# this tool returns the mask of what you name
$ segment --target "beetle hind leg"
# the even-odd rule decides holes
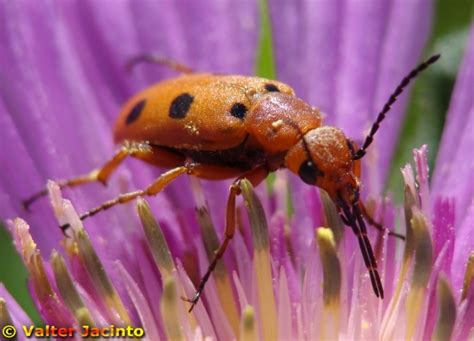
[[[183,158],[165,151],[157,147],[155,147],[143,142],[135,142],[125,141],[120,148],[111,159],[106,162],[102,167],[95,169],[87,174],[63,180],[56,180],[60,188],[74,187],[88,183],[95,182],[99,182],[105,185],[110,177],[124,160],[129,156],[140,159],[146,162],[163,166],[169,166],[176,167],[177,164],[183,164]],[[33,203],[42,197],[46,196],[48,192],[46,188],[45,188],[22,201],[24,208],[28,210]]]
[[[92,182],[99,182],[105,185],[111,175],[128,155],[133,154],[134,149],[128,146],[123,146],[105,165],[92,171],[87,174],[75,177],[69,179],[59,180],[56,181],[60,188],[73,187]],[[48,194],[47,188],[44,188],[21,202],[27,211],[33,203],[42,197]]]
[[[185,74],[190,74],[195,72],[191,67],[177,62],[171,59],[162,56],[149,54],[139,54],[129,59],[126,63],[125,68],[128,72],[132,71],[134,67],[138,64],[143,62],[148,63],[158,64],[166,67],[174,71]]]

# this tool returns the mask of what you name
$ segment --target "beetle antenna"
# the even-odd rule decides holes
[[[373,141],[374,136],[380,126],[380,124],[385,118],[387,113],[391,108],[391,107],[396,101],[398,97],[414,78],[416,78],[418,74],[426,69],[440,58],[440,53],[432,56],[412,70],[409,74],[404,77],[395,90],[390,96],[388,100],[385,104],[382,110],[378,115],[376,120],[372,126],[370,131],[364,142],[363,146],[353,155],[353,160],[357,160],[362,158],[366,153],[366,149],[370,146]]]

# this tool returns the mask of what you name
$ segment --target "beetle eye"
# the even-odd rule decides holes
[[[315,164],[311,161],[310,160],[306,160],[306,161],[302,163],[298,171],[298,174],[302,180],[306,183],[310,185],[315,185],[318,176],[322,176],[325,174],[320,170],[319,170]]]

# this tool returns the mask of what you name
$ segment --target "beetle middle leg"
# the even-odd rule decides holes
[[[203,167],[199,164],[190,163],[185,165],[174,168],[162,174],[152,183],[147,187],[145,189],[133,191],[121,194],[114,198],[105,202],[98,206],[80,215],[80,220],[84,220],[100,212],[108,209],[118,204],[126,203],[139,197],[156,195],[160,192],[182,174],[187,174],[191,175]],[[65,232],[69,228],[69,224],[61,225],[61,229]]]
[[[186,174],[202,178],[218,179],[219,175],[222,179],[236,176],[236,174],[240,174],[239,170],[233,168],[219,167],[196,163],[191,162],[187,163],[184,162],[184,157],[170,153],[158,147],[150,154],[132,155],[151,164],[168,167],[175,167],[162,174],[152,183],[144,189],[121,194],[114,198],[80,215],[80,220],[84,220],[100,212],[108,209],[116,205],[128,202],[140,197],[149,196],[153,196],[157,194],[181,175]],[[69,228],[69,224],[60,226],[64,233]],[[167,160],[160,160],[159,155],[167,155]],[[178,161],[178,165],[174,164]]]
[[[235,232],[235,222],[236,198],[241,192],[240,185],[240,181],[245,178],[251,182],[253,186],[256,186],[266,178],[268,174],[268,169],[264,166],[256,168],[241,176],[236,180],[233,183],[230,187],[226,210],[226,220],[224,236],[225,236],[223,241],[215,252],[214,258],[208,267],[207,271],[201,279],[196,291],[192,298],[184,298],[182,299],[192,304],[188,312],[191,312],[196,304],[197,304],[207,282],[217,263],[223,256],[229,243],[233,237]]]

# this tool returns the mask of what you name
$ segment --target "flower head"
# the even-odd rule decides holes
[[[20,207],[20,202],[49,177],[66,177],[91,170],[110,156],[113,149],[109,131],[118,106],[137,89],[165,74],[151,67],[144,72],[127,75],[121,65],[138,52],[161,49],[160,53],[190,62],[197,56],[195,68],[249,73],[254,56],[256,11],[255,3],[243,1],[239,5],[198,2],[176,12],[172,3],[160,2],[159,12],[153,3],[143,2],[138,7],[124,1],[106,9],[98,2],[47,3],[43,5],[3,3],[0,33],[8,44],[0,45],[0,74],[6,81],[1,88],[0,121],[6,129],[2,168],[6,181],[1,182],[2,217],[23,216],[7,223],[15,244],[30,274],[30,292],[45,323],[59,326],[142,327],[147,339],[184,338],[244,339],[415,338],[464,339],[473,334],[474,298],[474,237],[472,233],[472,185],[468,175],[474,166],[462,158],[472,139],[469,128],[474,115],[469,90],[473,83],[471,62],[474,46],[471,39],[459,77],[431,189],[428,183],[427,146],[414,151],[416,176],[409,165],[404,168],[405,196],[403,209],[398,209],[388,200],[367,206],[373,216],[388,226],[395,226],[396,217],[405,217],[400,231],[407,236],[404,243],[385,234],[370,231],[386,294],[384,300],[376,299],[354,236],[346,231],[330,199],[285,172],[278,173],[271,192],[260,186],[255,191],[247,180],[241,183],[242,198],[237,203],[237,231],[222,261],[218,262],[200,301],[189,314],[189,304],[179,297],[192,297],[222,238],[222,228],[228,183],[201,183],[195,179],[184,179],[149,201],[139,200],[135,208],[127,204],[86,221],[84,226],[76,213],[136,187],[144,188],[158,173],[143,165],[131,164],[111,182],[108,189],[83,188],[66,192],[72,200],[64,200],[56,182],[48,183],[50,203],[40,202],[28,216]],[[338,126],[357,141],[362,141],[375,114],[399,79],[414,65],[429,30],[431,2],[423,0],[410,3],[394,1],[389,11],[380,3],[303,2],[302,6],[277,1],[270,4],[277,63],[280,79],[294,85],[299,96],[325,110],[328,124]],[[403,98],[394,108],[365,160],[364,191],[379,198],[403,113]],[[28,318],[4,288],[0,286],[0,325],[32,325]],[[448,142],[462,130],[461,146],[451,147]],[[70,224],[66,239],[55,226]],[[215,14],[208,20],[193,22],[195,15]],[[219,20],[219,15],[232,10],[235,14],[228,20]],[[158,33],[174,26],[173,39]],[[218,57],[203,59],[211,49]],[[167,13],[157,20],[150,13]],[[45,214],[52,205],[55,217]],[[460,175],[452,170],[459,164]]]

